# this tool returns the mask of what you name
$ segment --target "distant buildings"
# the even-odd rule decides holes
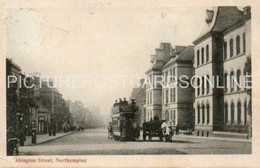
[[[61,94],[54,88],[49,88],[46,82],[42,82],[42,87],[40,87],[39,80],[35,73],[31,75],[35,78],[28,77],[21,72],[21,68],[17,65],[10,59],[6,59],[6,77],[8,82],[8,79],[13,80],[9,87],[7,82],[7,119],[7,129],[11,128],[25,135],[31,135],[32,128],[36,128],[37,134],[47,133],[51,125],[55,125],[55,129],[59,132],[63,130],[64,125],[68,123],[70,115],[69,114],[69,110],[65,100],[63,99]],[[36,87],[30,87],[33,83]],[[16,79],[10,76],[15,75]]]
[[[133,88],[130,98],[130,100],[133,99],[135,100],[136,104],[139,108],[139,111],[137,112],[135,117],[136,119],[137,124],[141,127],[143,123],[144,121],[145,123],[146,110],[145,106],[146,102],[146,88],[144,84],[144,79],[142,79],[141,78],[139,87],[135,88]]]

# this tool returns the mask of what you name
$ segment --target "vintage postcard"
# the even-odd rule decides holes
[[[124,1],[95,0],[19,1],[2,0],[0,14],[1,18],[0,35],[1,65],[1,163],[1,167],[239,167],[247,167],[258,166],[258,135],[259,114],[255,114],[258,108],[259,78],[258,72],[259,28],[260,16],[258,12],[260,8],[258,1],[244,2],[240,1]]]

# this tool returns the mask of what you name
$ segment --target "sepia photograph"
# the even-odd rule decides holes
[[[5,121],[5,157],[10,158],[17,164],[44,163],[69,163],[79,164],[88,162],[87,156],[177,156],[234,155],[252,156],[253,125],[252,112],[252,80],[251,27],[251,5],[221,5],[195,6],[111,7],[111,1],[78,7],[11,7],[5,8],[5,63],[0,65],[5,65],[5,96]]]

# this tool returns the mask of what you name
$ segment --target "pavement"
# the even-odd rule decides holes
[[[40,134],[36,136],[37,143],[36,144],[40,144],[44,143],[60,138],[71,134],[75,132],[69,132],[67,133],[56,133],[56,136],[49,136],[49,134]],[[32,136],[26,136],[26,140],[24,144],[25,146],[36,145],[34,144],[32,144]]]
[[[181,134],[177,136],[173,136],[176,138],[185,138],[200,139],[208,140],[217,141],[221,141],[236,142],[251,143],[252,143],[252,139],[247,139],[237,138],[221,137],[205,137],[190,135],[185,135]]]
[[[210,137],[202,137],[186,136],[182,135],[178,136],[173,136],[173,142],[162,142],[156,137],[151,141],[146,141],[140,140],[129,142],[124,142],[113,140],[109,140],[107,137],[107,129],[87,129],[87,130],[76,132],[72,134],[56,139],[51,140],[47,142],[32,146],[26,146],[20,147],[20,155],[120,155],[141,154],[145,155],[160,154],[226,154],[252,154],[252,143],[245,141],[234,141],[215,139],[210,139]]]

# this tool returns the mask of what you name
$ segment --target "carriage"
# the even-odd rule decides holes
[[[112,122],[113,138],[116,140],[128,141],[132,141],[138,139],[139,137],[139,130],[135,121],[135,117],[136,113],[138,110],[138,106],[137,106],[134,104],[126,104],[122,105],[115,105],[112,109],[112,116],[111,114]]]
[[[156,115],[154,119],[154,120],[148,122],[144,122],[143,125],[143,140],[146,141],[146,139],[147,135],[150,141],[152,140],[152,137],[159,137],[160,141],[164,140],[166,142],[171,141],[171,139],[173,135],[175,128],[176,127],[172,125],[172,126],[168,128],[170,129],[167,134],[166,132],[167,132],[165,128],[162,128],[162,124],[166,121],[164,120],[159,120],[159,119]]]

